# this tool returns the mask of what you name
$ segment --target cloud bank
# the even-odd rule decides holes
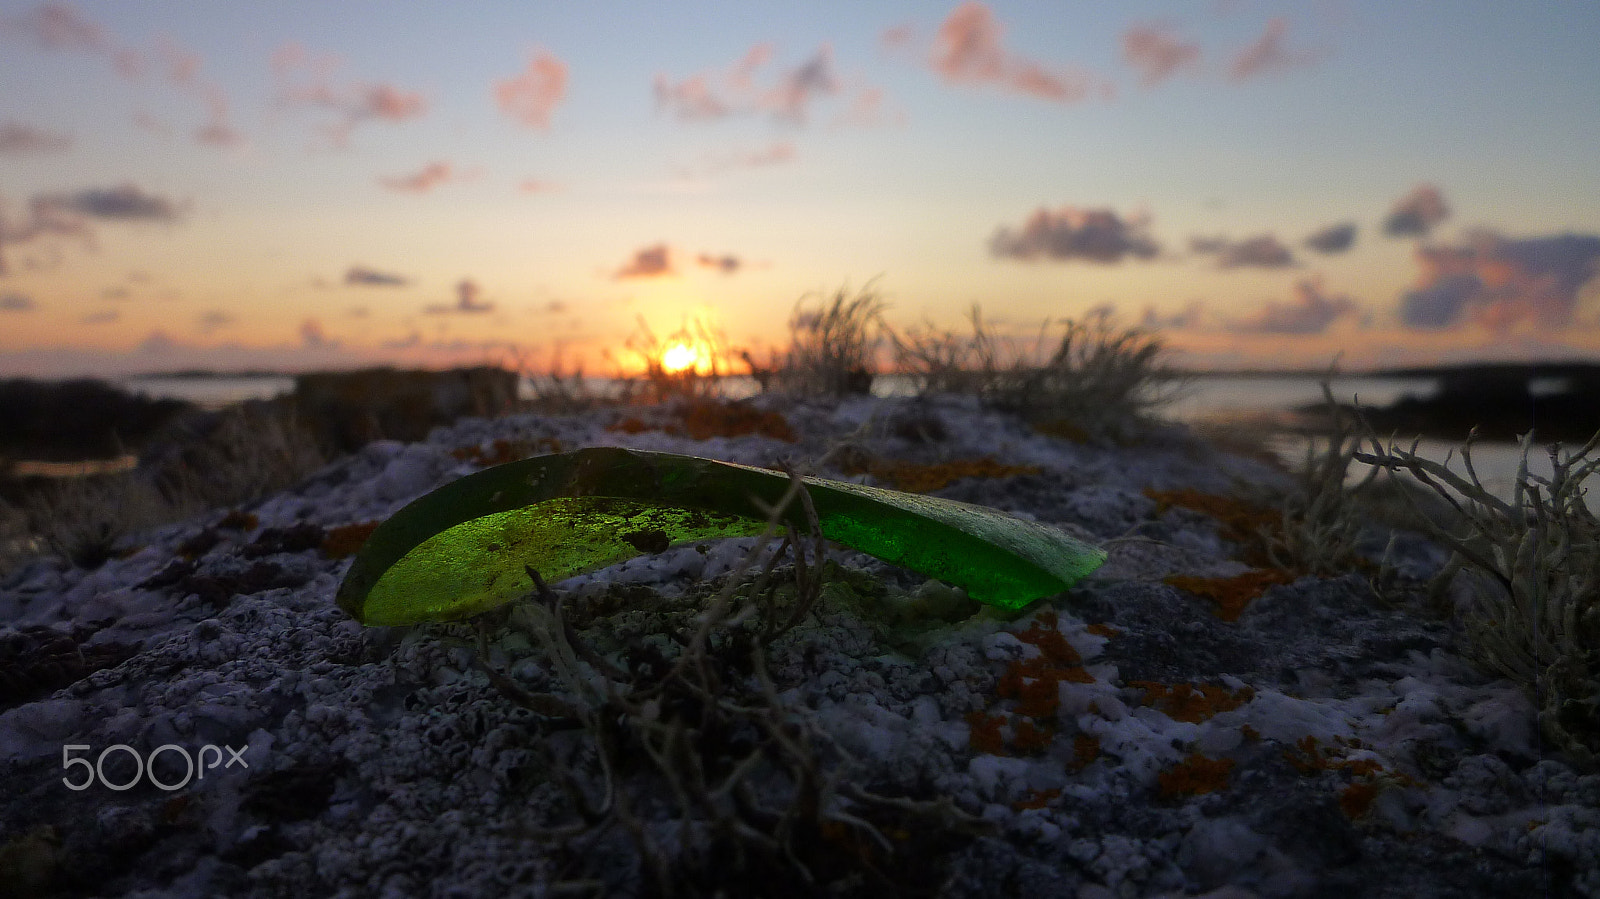
[[[1160,247],[1145,231],[1148,223],[1145,218],[1124,219],[1111,209],[1086,209],[1064,206],[1055,210],[1040,208],[1033,213],[1020,229],[1000,228],[989,241],[990,253],[996,257],[1032,260],[1041,258],[1060,261],[1083,260],[1106,264],[1121,262],[1124,258],[1152,259],[1160,252]]]
[[[1580,297],[1600,269],[1600,235],[1569,234],[1514,240],[1485,230],[1471,235],[1466,243],[1454,246],[1424,246],[1417,249],[1415,258],[1424,272],[1417,287],[1401,296],[1400,319],[1409,329],[1442,330],[1473,322],[1502,333],[1525,321],[1547,329],[1562,328],[1576,323]]]

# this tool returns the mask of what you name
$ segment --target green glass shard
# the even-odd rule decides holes
[[[526,566],[553,582],[676,545],[723,537],[761,534],[768,518],[762,507],[776,505],[790,484],[787,474],[691,456],[602,447],[536,457],[489,468],[444,486],[412,502],[378,527],[357,555],[338,592],[339,605],[368,625],[394,625],[466,617],[514,600],[532,589]],[[1015,610],[1039,598],[1060,592],[1102,564],[1106,553],[1057,530],[981,507],[944,499],[809,477],[806,486],[826,538],[964,588],[975,600]],[[800,503],[792,503],[784,518],[803,532],[807,527]]]

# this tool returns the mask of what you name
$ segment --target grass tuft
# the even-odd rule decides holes
[[[770,382],[783,392],[803,396],[818,395],[837,397],[870,394],[874,376],[873,358],[885,330],[882,317],[886,304],[870,282],[852,295],[847,288],[841,288],[830,298],[809,306],[805,297],[798,303],[790,320],[791,343],[770,375]]]
[[[1354,453],[1354,458],[1389,471],[1408,473],[1443,498],[1456,511],[1460,525],[1455,531],[1427,519],[1431,533],[1454,553],[1435,581],[1437,596],[1461,576],[1471,595],[1461,610],[1469,655],[1487,670],[1507,677],[1528,693],[1538,708],[1541,733],[1553,746],[1584,768],[1600,768],[1600,522],[1585,503],[1585,480],[1600,468],[1600,432],[1574,453],[1563,453],[1557,444],[1547,448],[1553,472],[1548,479],[1529,473],[1532,433],[1521,440],[1522,457],[1509,501],[1486,490],[1471,461],[1475,431],[1460,450],[1466,478],[1441,463],[1417,456],[1415,443],[1410,450],[1384,445],[1369,432],[1372,453]]]
[[[986,324],[976,304],[968,315],[972,331],[970,338],[926,329],[893,336],[898,366],[917,381],[920,391],[975,393],[988,407],[1017,414],[1040,430],[1082,440],[1127,444],[1140,437],[1155,410],[1173,398],[1177,377],[1164,361],[1165,348],[1158,337],[1139,328],[1120,328],[1107,311],[1097,311],[1080,320],[1068,318],[1059,322],[1059,336],[1051,337],[1051,322],[1043,324],[1032,348],[1021,348]]]

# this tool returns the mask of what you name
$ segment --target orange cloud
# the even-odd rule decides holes
[[[616,271],[613,277],[619,280],[626,279],[660,277],[676,275],[669,248],[664,242],[637,250],[631,259]]]
[[[530,58],[527,68],[514,77],[496,82],[494,92],[501,111],[527,127],[548,130],[551,113],[564,97],[568,79],[567,64],[546,51],[541,50]]]

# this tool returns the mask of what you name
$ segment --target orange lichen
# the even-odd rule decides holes
[[[372,533],[381,522],[375,520],[367,522],[336,527],[327,531],[320,545],[321,553],[329,559],[339,559],[353,555],[360,550]]]
[[[1033,423],[1032,427],[1037,432],[1044,435],[1056,437],[1080,444],[1092,443],[1093,437],[1087,429],[1068,419],[1052,419]]]
[[[1101,750],[1099,736],[1080,733],[1073,738],[1073,759],[1068,765],[1069,769],[1076,771],[1081,771],[1099,757]]]
[[[237,509],[229,511],[217,525],[217,528],[243,531],[254,530],[259,524],[259,517],[253,513],[247,513]]]
[[[1158,775],[1160,794],[1166,798],[1204,794],[1218,791],[1227,788],[1229,774],[1236,763],[1231,759],[1210,759],[1196,752],[1176,765]]]
[[[1144,701],[1146,705],[1156,708],[1174,720],[1189,723],[1200,723],[1218,714],[1235,709],[1250,701],[1255,695],[1253,688],[1245,687],[1233,692],[1222,686],[1207,684],[1195,685],[1184,683],[1170,685],[1149,681],[1133,681],[1128,685],[1145,691]]]
[[[1242,545],[1241,558],[1249,564],[1264,567],[1270,564],[1267,546],[1273,536],[1281,533],[1284,525],[1282,513],[1239,498],[1205,493],[1189,488],[1170,491],[1145,490],[1144,494],[1158,503],[1157,514],[1161,513],[1172,507],[1181,507],[1210,516],[1220,522],[1222,537]]]
[[[1005,755],[1005,746],[1000,727],[1005,723],[1005,717],[1000,715],[991,716],[981,711],[974,710],[967,713],[966,718],[969,728],[971,746],[976,752],[997,755]]]
[[[1020,754],[1028,755],[1041,753],[1048,749],[1054,739],[1054,727],[1048,723],[1044,727],[1037,726],[1030,718],[1021,718],[1012,725],[1012,746]]]
[[[1052,745],[1056,731],[1055,717],[1060,705],[1059,685],[1064,682],[1093,683],[1096,679],[1082,667],[1082,658],[1056,627],[1059,620],[1054,611],[1041,612],[1027,629],[1015,634],[1018,639],[1039,648],[1039,656],[1011,661],[996,683],[997,698],[1014,701],[1013,709],[994,715],[974,711],[967,715],[972,744],[976,751],[1002,754],[1007,748],[1019,754],[1043,753]],[[1088,750],[1078,744],[1078,756],[1092,757]]]
[[[1015,635],[1020,641],[1039,647],[1040,655],[1033,658],[1012,661],[997,683],[997,694],[1002,698],[1018,700],[1016,712],[1027,717],[1042,718],[1053,716],[1059,706],[1059,684],[1063,682],[1092,683],[1095,679],[1082,666],[1082,657],[1056,628],[1059,619],[1053,611],[1044,611],[1027,629]]]
[[[1019,812],[1030,809],[1044,809],[1050,801],[1060,796],[1062,791],[1058,788],[1051,788],[1041,791],[1030,791],[1024,798],[1014,801],[1011,805],[1013,810]]]
[[[1317,746],[1317,737],[1305,736],[1294,743],[1294,749],[1283,749],[1283,756],[1300,774],[1316,774],[1320,771],[1346,771],[1353,777],[1375,777],[1386,773],[1383,766],[1371,758],[1344,758],[1344,750]],[[1363,741],[1347,741],[1334,737],[1336,744],[1353,747]]]
[[[1018,466],[1001,464],[991,457],[953,460],[935,464],[924,464],[893,460],[874,459],[864,456],[854,458],[847,458],[840,467],[847,474],[869,474],[896,489],[916,493],[927,493],[941,489],[962,478],[1000,478],[1026,474],[1037,474],[1042,470],[1037,466]]]
[[[471,462],[482,467],[502,464],[523,459],[542,451],[557,453],[562,452],[562,445],[558,438],[542,437],[535,440],[511,440],[500,438],[494,439],[486,451],[481,445],[469,445],[452,450],[451,455],[458,460]]]
[[[1380,784],[1368,782],[1356,782],[1346,786],[1340,794],[1339,803],[1341,809],[1348,818],[1355,819],[1359,818],[1367,813],[1380,790]]]
[[[1114,638],[1122,634],[1121,630],[1105,623],[1093,623],[1086,626],[1085,630],[1090,633],[1099,636],[1107,638]]]
[[[681,408],[678,413],[684,430],[692,439],[703,440],[716,436],[733,437],[753,434],[793,443],[797,437],[785,418],[777,412],[756,409],[746,404],[698,401]]]
[[[705,440],[714,437],[735,437],[749,435],[759,435],[786,442],[795,442],[798,438],[784,417],[775,411],[757,409],[744,402],[725,402],[713,400],[696,400],[679,405],[671,411],[676,421],[663,424],[651,424],[635,416],[628,416],[607,427],[609,431],[636,434],[650,430],[660,430],[676,436],[686,436],[696,440]]]
[[[1261,735],[1256,729],[1246,723],[1240,727],[1240,734],[1246,740],[1252,742],[1257,742],[1261,740]]]
[[[1164,583],[1212,601],[1214,614],[1223,621],[1235,622],[1248,605],[1273,585],[1291,583],[1295,577],[1292,573],[1281,569],[1268,568],[1248,571],[1228,578],[1207,578],[1185,575],[1175,575],[1164,578]]]
[[[606,430],[614,432],[620,432],[630,434],[637,434],[645,431],[659,429],[634,416],[628,416],[608,426]]]

